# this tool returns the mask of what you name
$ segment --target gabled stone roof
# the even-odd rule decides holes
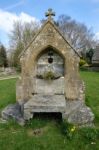
[[[42,26],[35,36],[34,36],[32,40],[27,46],[21,53],[19,56],[19,58],[24,55],[24,54],[29,47],[37,37],[43,30],[46,25],[49,24],[54,27],[54,28],[60,35],[65,41],[73,50],[78,57],[80,57],[80,56],[75,49],[70,43],[63,35],[58,28],[54,23],[53,20],[47,20],[44,24],[43,26],[42,24]]]

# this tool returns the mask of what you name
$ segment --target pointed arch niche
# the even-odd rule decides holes
[[[56,49],[51,46],[47,46],[46,48],[41,51],[38,55],[36,59],[35,74],[36,79],[35,86],[35,93],[39,94],[43,94],[47,95],[52,94],[50,95],[57,94],[64,94],[64,79],[65,71],[64,66],[65,62],[63,61],[65,61],[63,55],[59,53],[57,49]]]

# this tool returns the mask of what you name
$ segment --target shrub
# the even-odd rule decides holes
[[[82,66],[87,63],[86,62],[84,59],[80,59],[79,66]]]
[[[56,78],[55,77],[53,72],[51,71],[47,71],[49,72],[45,72],[43,76],[44,79],[49,80]]]

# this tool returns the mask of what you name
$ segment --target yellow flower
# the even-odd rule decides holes
[[[75,129],[75,125],[72,129],[71,127],[71,132],[74,132],[76,128]]]

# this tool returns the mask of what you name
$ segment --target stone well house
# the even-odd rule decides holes
[[[33,114],[37,112],[59,112],[62,114],[62,118],[67,120],[72,123],[82,125],[91,125],[94,117],[90,109],[90,108],[85,105],[85,88],[84,83],[81,79],[79,73],[79,60],[80,60],[79,56],[75,50],[71,45],[64,37],[59,30],[55,24],[51,16],[53,15],[51,8],[47,13],[48,18],[44,24],[42,26],[40,30],[33,39],[25,50],[21,53],[20,57],[21,67],[22,69],[21,78],[18,80],[16,88],[16,99],[19,106],[20,106],[22,115],[24,120],[28,120],[32,118],[33,118]]]

